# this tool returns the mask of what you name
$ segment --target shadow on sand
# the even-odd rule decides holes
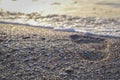
[[[92,61],[99,61],[104,59],[108,59],[107,58],[109,55],[109,46],[108,45],[110,44],[106,37],[105,36],[103,37],[98,36],[94,35],[89,36],[91,35],[83,35],[75,34],[70,36],[71,40],[79,45],[80,44],[81,45],[85,45],[86,43],[86,48],[85,46],[81,47],[84,49],[79,51],[79,55],[85,60]]]
[[[120,37],[113,36],[103,35],[91,34],[93,35],[82,35],[74,34],[76,35],[71,35],[70,37],[73,42],[77,43],[81,44],[79,43],[84,43],[88,44],[89,43],[99,43],[104,42],[107,38],[110,39],[108,38],[113,39],[120,39]]]

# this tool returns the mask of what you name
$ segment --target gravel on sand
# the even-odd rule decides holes
[[[120,78],[120,39],[101,37],[97,36],[87,35],[80,33],[64,32],[56,31],[40,28],[29,27],[17,25],[7,24],[0,24],[0,80],[119,80]]]

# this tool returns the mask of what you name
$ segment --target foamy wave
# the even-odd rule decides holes
[[[104,27],[104,26],[99,28],[93,27],[86,27],[88,26],[78,28],[74,27],[66,26],[64,28],[64,24],[61,28],[61,26],[57,27],[47,23],[48,22],[36,22],[35,20],[31,19],[30,19],[26,21],[23,19],[9,20],[5,19],[7,20],[0,20],[5,23],[6,22],[7,23],[14,24],[27,25],[35,27],[39,27],[44,28],[52,29],[56,31],[72,32],[85,33],[83,34],[90,35],[95,35],[93,34],[98,35],[113,36],[115,36],[120,37],[119,35],[120,35],[119,25],[118,28],[114,28],[107,26],[109,27]]]
[[[53,29],[56,31],[61,31],[72,32],[76,32],[76,29],[74,28],[64,28],[58,27]]]
[[[55,31],[59,31],[72,32],[76,32],[83,33],[88,35],[93,34],[92,32],[84,30],[76,29],[77,28],[72,28],[71,27],[69,28],[70,27],[66,28],[57,27],[59,28],[54,28]]]

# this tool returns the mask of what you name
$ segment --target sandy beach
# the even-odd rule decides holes
[[[72,0],[15,0],[0,0],[0,80],[120,80],[120,1],[118,0]]]
[[[120,78],[120,38],[108,37],[102,37],[95,35],[88,35],[81,33],[71,32],[67,32],[55,31],[51,29],[47,29],[28,26],[9,24],[2,24],[1,22],[0,27],[0,80],[119,80]]]

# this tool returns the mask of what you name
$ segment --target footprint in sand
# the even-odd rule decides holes
[[[80,35],[71,35],[70,37],[73,42],[78,43],[99,43],[105,41],[105,39],[100,38],[91,36],[83,35],[84,36]]]
[[[105,52],[99,51],[91,51],[85,50],[80,52],[80,56],[84,58],[86,60],[93,61],[97,61],[105,59],[108,55],[108,53],[104,51]]]
[[[109,56],[109,52],[108,48],[109,50],[108,43],[105,42],[106,40],[102,38],[92,36],[88,36],[76,35],[77,34],[73,35],[70,36],[71,40],[79,45],[79,43],[82,47],[82,43],[84,46],[84,43],[87,47],[88,45],[88,48],[84,48],[83,46],[83,50],[80,50],[79,53],[81,57],[85,60],[93,61],[97,61],[107,59]]]

